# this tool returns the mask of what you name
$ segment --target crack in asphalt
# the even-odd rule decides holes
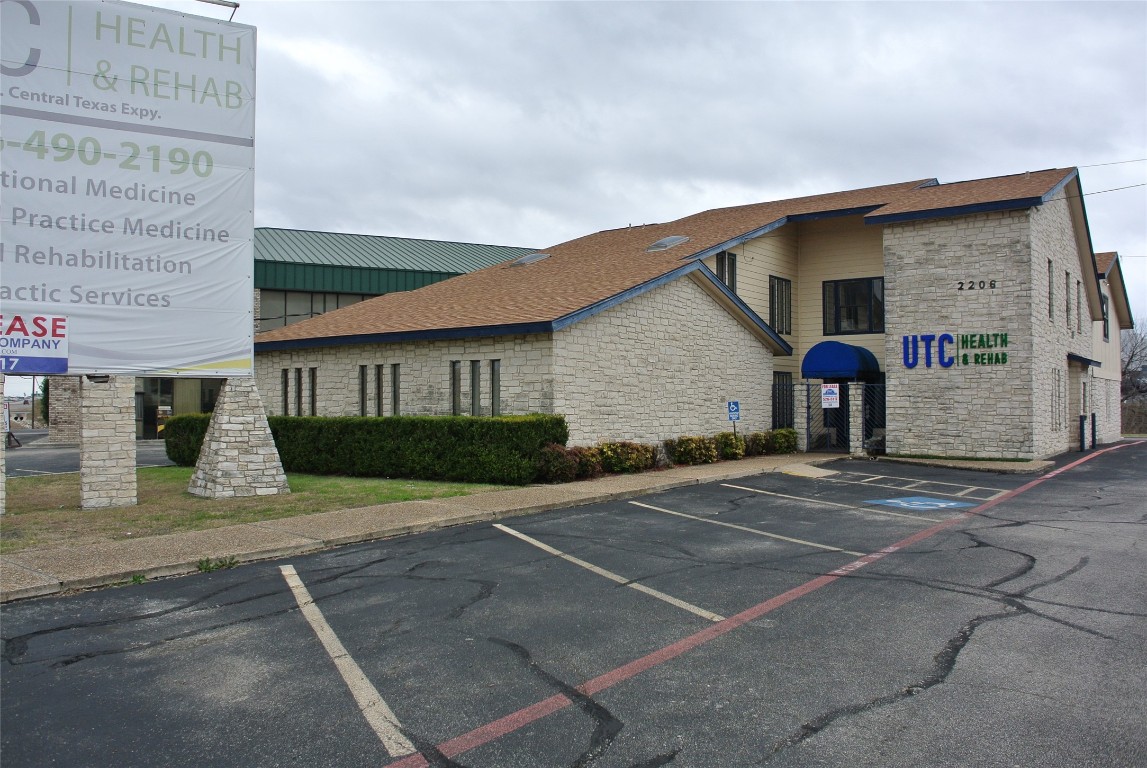
[[[624,726],[623,722],[602,705],[576,688],[541,668],[526,648],[509,640],[489,636],[488,641],[507,649],[527,665],[529,670],[549,685],[563,694],[594,721],[594,730],[591,736],[589,747],[571,764],[571,768],[586,768],[605,752]]]
[[[779,753],[811,738],[838,721],[897,702],[918,694],[944,682],[954,668],[961,652],[971,639],[978,627],[991,622],[1022,615],[1032,615],[1107,640],[1115,639],[1099,631],[1048,615],[1036,610],[1024,602],[1033,591],[1064,581],[1087,567],[1090,558],[1083,556],[1076,564],[1053,576],[1013,592],[1001,592],[998,587],[1030,573],[1038,561],[1031,554],[988,543],[972,531],[960,531],[975,544],[971,549],[981,548],[996,549],[1021,557],[1026,562],[1006,576],[988,583],[981,591],[970,587],[958,589],[910,578],[897,579],[928,588],[987,598],[1002,603],[1004,607],[1003,611],[976,616],[963,625],[960,629],[933,658],[933,669],[922,680],[908,685],[897,691],[865,701],[832,709],[804,723],[786,738],[774,743],[769,754],[761,764],[767,763]],[[865,578],[858,574],[847,578]],[[987,529],[1014,526],[1010,524]]]
[[[8,637],[0,637],[3,648],[0,652],[0,659],[12,665],[23,663],[18,660],[27,653],[29,642],[34,639],[68,631],[92,629],[149,620],[199,608],[205,603],[225,593],[246,585],[246,583],[228,585],[180,605],[146,613],[85,622],[79,622],[56,626]],[[229,607],[279,595],[282,591],[268,591],[242,598],[231,603],[222,603],[221,606]]]
[[[681,750],[677,749],[634,764],[629,768],[659,768],[673,762]]]
[[[977,628],[983,624],[1017,615],[1017,610],[1006,609],[1001,612],[977,616],[965,624],[933,658],[933,670],[921,680],[903,687],[898,691],[855,704],[835,708],[803,724],[794,732],[784,739],[774,743],[769,754],[761,764],[765,764],[778,754],[809,739],[840,720],[888,705],[916,695],[943,682],[954,667],[960,652],[971,638]]]

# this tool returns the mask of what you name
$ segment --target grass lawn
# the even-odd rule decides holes
[[[292,493],[279,496],[208,500],[186,492],[194,467],[160,467],[138,469],[138,506],[108,509],[80,510],[80,473],[33,477],[6,478],[7,507],[0,519],[0,553],[7,554],[22,550],[165,534],[403,501],[449,497],[502,489],[498,486],[440,482],[287,474]]]

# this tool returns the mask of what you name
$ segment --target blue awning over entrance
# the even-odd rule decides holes
[[[825,341],[814,345],[804,357],[801,367],[802,378],[811,379],[843,379],[853,381],[871,380],[877,378],[880,371],[878,362],[874,354],[865,348],[834,341]]]

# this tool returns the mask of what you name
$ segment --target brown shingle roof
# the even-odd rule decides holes
[[[876,224],[882,221],[958,214],[962,209],[991,208],[997,209],[1023,207],[1038,204],[1043,196],[1055,189],[1076,173],[1075,168],[1046,170],[1014,175],[927,186],[912,191],[869,215],[866,219]]]
[[[1099,275],[1106,276],[1109,272],[1118,255],[1117,252],[1106,252],[1104,253],[1096,253],[1095,257],[1097,269]]]
[[[551,323],[642,286],[765,227],[784,223],[785,217],[846,211],[907,213],[1037,197],[1055,188],[1074,169],[1041,172],[937,186],[934,180],[920,180],[849,191],[711,210],[670,222],[603,231],[544,249],[549,257],[527,265],[500,264],[412,291],[388,294],[304,321],[257,335],[256,342],[265,349],[303,340],[326,340],[411,334],[424,335],[450,331],[452,336],[471,333],[524,332],[530,326]],[[664,251],[650,253],[646,249],[657,240],[672,235],[688,236],[688,241]]]

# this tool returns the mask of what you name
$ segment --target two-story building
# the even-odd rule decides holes
[[[561,413],[568,418],[572,445],[619,438],[651,443],[686,434],[711,434],[729,429],[727,402],[738,401],[743,431],[794,425],[807,445],[858,446],[857,415],[868,424],[864,438],[880,438],[892,454],[1014,458],[1046,457],[1077,446],[1082,415],[1101,443],[1119,438],[1119,330],[1133,325],[1116,255],[1093,253],[1077,169],[1057,169],[946,184],[931,179],[701,212],[675,221],[603,231],[410,292],[385,295],[255,337],[257,383],[270,413],[336,415]],[[822,409],[822,383],[843,384],[840,410]]]

